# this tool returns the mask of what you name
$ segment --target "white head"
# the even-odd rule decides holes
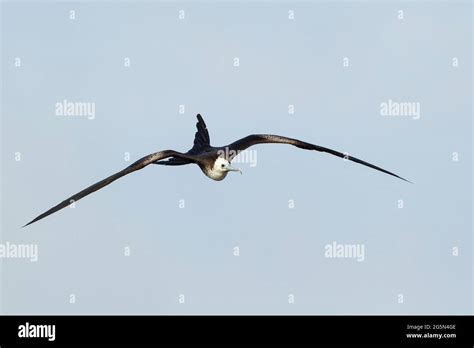
[[[218,157],[214,163],[212,170],[210,172],[206,173],[211,179],[218,180],[218,181],[224,179],[228,173],[228,172],[233,171],[237,171],[241,173],[242,175],[242,173],[241,169],[232,167],[229,161],[223,157]]]

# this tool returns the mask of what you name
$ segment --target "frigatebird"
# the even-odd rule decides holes
[[[98,190],[113,182],[121,177],[141,169],[151,164],[174,166],[178,166],[190,164],[197,164],[205,175],[214,180],[219,181],[224,179],[230,171],[234,171],[243,172],[238,168],[232,167],[230,163],[240,152],[254,145],[267,143],[284,144],[288,144],[302,149],[328,153],[335,156],[361,164],[408,182],[409,181],[393,173],[374,165],[359,159],[337,151],[324,147],[312,144],[295,139],[277,135],[265,134],[253,134],[240,139],[228,145],[220,147],[214,147],[210,145],[210,137],[205,123],[201,115],[197,113],[197,131],[195,135],[193,147],[185,153],[183,153],[173,150],[166,150],[153,153],[141,158],[124,169],[88,187],[63,201],[35,218],[22,227],[25,227],[48,216],[61,209]]]

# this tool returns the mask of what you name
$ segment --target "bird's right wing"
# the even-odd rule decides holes
[[[59,210],[104,187],[121,177],[141,169],[150,164],[156,161],[173,156],[174,157],[180,157],[190,159],[187,155],[171,150],[164,150],[166,151],[157,152],[146,156],[138,160],[129,166],[122,170],[92,185],[70,197],[38,216],[23,227],[25,227],[50,215]]]

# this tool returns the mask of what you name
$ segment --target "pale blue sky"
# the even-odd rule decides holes
[[[172,313],[417,314],[438,313],[449,314],[472,313],[472,2],[271,2],[47,2],[2,2],[2,172],[1,242],[39,244],[39,260],[1,259],[1,312],[10,314],[121,313],[151,314]],[[125,167],[124,153],[129,151],[132,161],[152,152],[169,148],[184,151],[192,146],[197,112],[204,116],[214,145],[224,145],[251,133],[277,133],[339,150],[381,166],[413,181],[413,185],[364,167],[331,156],[279,145],[257,146],[258,166],[241,165],[244,175],[232,173],[222,183],[209,180],[195,165],[175,168],[152,166],[126,177],[78,202],[75,209],[67,208],[27,228],[19,228],[45,210],[87,186]],[[390,100],[420,103],[421,119],[380,116],[380,103]],[[96,103],[95,119],[55,116],[55,104],[64,100]],[[365,245],[365,260],[324,258],[324,246],[332,242]],[[76,20],[69,20],[69,10],[76,10]],[[288,20],[288,10],[295,10],[295,20]],[[295,115],[288,114],[288,104],[295,105]],[[240,257],[233,256],[233,247],[240,247]],[[295,295],[295,304],[288,304],[288,294]],[[185,104],[185,114],[178,114],[179,104]],[[459,247],[459,256],[452,256],[452,247]],[[125,56],[131,59],[131,67],[124,67]],[[185,304],[178,303],[179,294],[185,294]],[[181,9],[187,14],[184,20],[177,18]],[[343,67],[343,57],[349,57],[349,67]],[[459,162],[452,161],[453,152],[459,153]],[[458,58],[459,67],[452,67],[452,58]],[[124,247],[130,247],[131,256],[124,256]],[[70,294],[77,296],[74,305],[69,303]],[[234,58],[239,57],[240,67],[233,67]],[[15,58],[21,58],[21,67],[15,67]],[[295,200],[295,209],[289,209],[289,200]],[[403,9],[403,21],[396,18]],[[397,208],[400,198],[405,208]],[[405,302],[397,303],[401,293]],[[183,198],[185,209],[178,208]]]

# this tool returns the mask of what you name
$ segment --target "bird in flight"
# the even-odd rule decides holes
[[[302,149],[328,153],[335,156],[358,163],[408,182],[409,181],[393,173],[374,165],[359,159],[331,149],[290,138],[282,136],[266,134],[253,134],[245,137],[225,146],[219,147],[210,146],[210,139],[208,130],[202,117],[199,113],[197,116],[197,132],[195,133],[194,144],[190,150],[184,153],[173,150],[166,150],[153,153],[141,158],[124,169],[90,186],[68,198],[35,218],[22,227],[25,227],[46,217],[96,191],[108,185],[121,177],[141,169],[151,164],[171,166],[178,166],[190,164],[197,164],[205,175],[214,180],[219,181],[224,179],[230,171],[234,171],[242,173],[240,169],[231,166],[231,161],[242,151],[254,145],[267,143],[276,144],[288,144]]]

